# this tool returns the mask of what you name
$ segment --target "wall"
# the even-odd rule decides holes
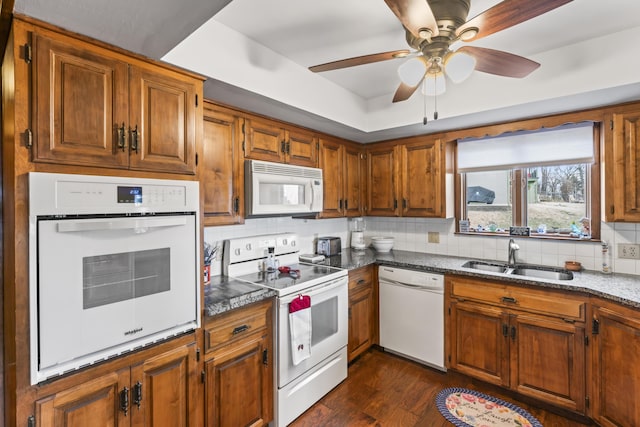
[[[454,234],[454,220],[437,219],[378,217],[365,217],[365,240],[369,245],[371,236],[380,235],[395,237],[394,249],[448,255],[463,257],[507,261],[507,238],[458,235]],[[216,260],[212,264],[212,275],[221,275],[222,243],[225,239],[284,232],[296,232],[300,239],[301,253],[315,253],[314,239],[320,236],[341,236],[343,247],[349,247],[349,233],[351,221],[343,218],[335,219],[312,220],[294,219],[290,217],[279,218],[249,219],[242,225],[211,227],[205,228],[205,242],[220,247]],[[557,266],[563,266],[565,261],[570,260],[580,261],[586,270],[600,270],[602,263],[602,249],[599,242],[573,241],[545,241],[537,239],[515,238],[520,248],[517,254],[518,260],[529,263]],[[602,223],[601,233],[602,240],[611,243],[613,272],[640,275],[640,260],[617,259],[617,243],[638,243],[640,239],[640,224],[624,223]],[[428,243],[427,232],[438,233],[439,243]]]

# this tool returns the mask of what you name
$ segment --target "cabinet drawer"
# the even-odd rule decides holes
[[[349,280],[349,293],[353,293],[353,291],[357,291],[361,289],[366,288],[371,286],[373,282],[373,269],[371,266],[367,266],[350,271],[348,276]]]
[[[450,278],[449,280],[452,297],[462,300],[471,300],[484,302],[492,305],[545,314],[574,320],[585,321],[586,302],[583,298],[569,295],[565,292],[524,288],[516,286],[463,278]]]
[[[213,351],[221,346],[238,339],[241,339],[258,331],[265,330],[270,324],[271,300],[242,308],[236,309],[222,315],[209,319],[205,327],[205,352]]]

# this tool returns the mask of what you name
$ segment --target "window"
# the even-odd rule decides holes
[[[535,132],[519,132],[500,137],[458,141],[458,171],[460,175],[459,197],[461,202],[458,217],[468,220],[468,233],[497,234],[508,234],[511,226],[527,226],[534,237],[570,239],[599,239],[599,185],[597,155],[598,128],[588,123]]]

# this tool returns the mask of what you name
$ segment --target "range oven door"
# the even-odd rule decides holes
[[[279,298],[278,309],[277,343],[278,347],[278,370],[277,379],[279,388],[283,387],[335,353],[347,345],[348,335],[348,280],[345,276],[314,287],[309,290]],[[311,315],[312,331],[311,356],[297,365],[293,364],[292,358],[291,335],[289,321],[289,303],[301,294],[311,296]]]
[[[31,320],[37,325],[37,352],[32,351],[32,362],[37,365],[32,371],[32,383],[132,349],[198,327],[197,232],[195,213],[147,216],[95,217],[64,219],[49,217],[37,218],[37,306]]]

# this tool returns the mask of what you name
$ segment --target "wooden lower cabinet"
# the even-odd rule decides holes
[[[524,288],[481,280],[448,276],[447,281],[447,303],[448,308],[447,331],[448,340],[447,351],[449,368],[493,384],[508,388],[524,395],[582,414],[586,414],[586,362],[585,333],[586,302],[583,297],[567,296],[561,292]]]
[[[197,389],[195,383],[197,376],[196,343],[191,343],[151,358],[137,365],[104,375],[81,384],[40,399],[35,402],[35,420],[37,426],[51,426],[82,427],[91,425],[108,426],[179,426],[187,427],[197,425]]]
[[[375,341],[377,334],[378,325],[377,316],[377,294],[375,284],[375,273],[374,266],[366,266],[349,272],[349,316],[348,339],[348,361],[350,362],[371,347]]]
[[[272,300],[249,305],[209,319],[205,328],[205,425],[209,427],[265,426],[273,419],[273,366],[274,362],[272,348]]]
[[[592,373],[593,379],[590,393],[592,397],[592,407],[591,416],[600,426],[635,426],[640,425],[640,407],[637,403],[637,398],[640,394],[640,311],[601,300],[594,300],[592,306],[593,317],[591,334],[592,340]]]

